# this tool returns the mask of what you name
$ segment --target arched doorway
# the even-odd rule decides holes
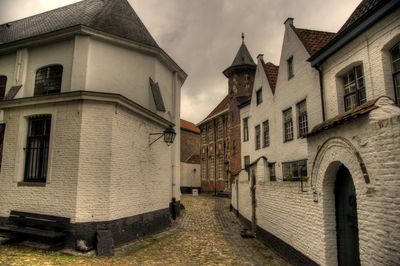
[[[335,199],[336,221],[337,244],[338,264],[341,266],[355,266],[360,265],[359,244],[358,228],[357,205],[356,192],[352,177],[348,169],[343,165],[341,165],[336,175],[335,188]]]

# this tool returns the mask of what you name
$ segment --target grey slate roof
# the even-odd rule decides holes
[[[80,2],[26,18],[0,25],[0,43],[8,43],[64,29],[80,25],[84,26],[143,44],[155,47],[159,47],[131,6],[127,0],[85,0]]]
[[[231,66],[232,67],[236,66],[249,65],[256,65],[251,56],[244,42],[243,41]]]

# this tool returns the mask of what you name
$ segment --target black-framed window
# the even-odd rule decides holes
[[[286,181],[293,181],[300,180],[301,177],[303,180],[307,179],[307,160],[298,160],[300,161],[287,162],[283,162],[282,164],[283,176],[283,180]]]
[[[288,59],[287,60],[287,67],[288,75],[288,79],[291,79],[294,75],[293,60],[293,56]]]
[[[245,142],[249,140],[249,136],[248,123],[248,118],[244,118],[243,121],[243,141]]]
[[[3,75],[0,75],[0,100],[4,99],[5,95],[7,80],[7,76]]]
[[[292,112],[292,108],[290,108],[284,111],[283,112],[284,133],[284,139],[285,143],[287,141],[293,140],[293,123]]]
[[[27,145],[25,149],[26,159],[25,163],[25,167],[24,182],[45,182],[47,177],[48,160],[49,148],[50,134],[51,124],[51,115],[42,115],[40,116],[34,116],[29,118],[28,124],[28,128]]]
[[[62,75],[63,71],[63,66],[61,65],[53,65],[44,67],[38,69],[36,73],[35,84],[34,95],[45,95],[59,93],[61,92]]]
[[[308,124],[307,107],[306,100],[303,100],[297,104],[298,125],[298,137],[305,137],[308,133]]]
[[[392,47],[391,52],[392,70],[393,78],[395,93],[396,102],[399,106],[400,104],[400,42],[398,43]]]
[[[268,147],[270,144],[269,126],[269,121],[267,120],[262,123],[263,127],[263,147]]]
[[[344,93],[344,99],[345,111],[350,110],[359,105],[366,102],[366,94],[365,87],[363,70],[362,65],[359,65],[354,67],[347,72],[342,76]]]
[[[260,125],[257,125],[255,128],[255,149],[257,150],[261,148],[261,138],[260,140],[261,134],[260,129]]]
[[[244,168],[247,169],[248,169],[248,168],[250,164],[250,156],[244,156]]]
[[[256,104],[258,105],[262,103],[263,101],[262,92],[262,88],[259,88],[256,92]]]
[[[269,163],[268,167],[269,166],[270,181],[276,181],[276,174],[275,167],[275,163]]]

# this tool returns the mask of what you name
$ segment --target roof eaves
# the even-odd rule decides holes
[[[207,122],[208,122],[221,115],[229,111],[229,108],[223,110],[222,111],[215,114],[209,117],[208,117],[202,121],[197,124],[196,126],[198,126],[198,127],[202,125]]]
[[[307,61],[309,61],[313,67],[320,65],[328,58],[334,53],[343,47],[388,14],[397,9],[400,5],[400,1],[396,0],[392,0],[388,1],[383,1],[384,5],[380,5],[376,7],[367,13],[352,24],[341,32],[336,35],[331,41],[320,50],[310,57]]]

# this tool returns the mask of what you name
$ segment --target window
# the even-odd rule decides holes
[[[3,75],[0,75],[0,100],[4,99],[5,95],[6,85],[7,81],[7,77]]]
[[[209,141],[214,141],[214,129],[212,124],[210,124],[207,126],[208,132],[208,141],[211,142]]]
[[[256,150],[260,149],[261,145],[260,134],[260,125],[257,125],[255,128],[255,148]]]
[[[27,145],[25,149],[26,154],[24,182],[45,182],[47,177],[49,145],[51,122],[51,115],[44,115],[42,116],[35,116],[29,118],[28,126],[28,130]]]
[[[215,164],[215,159],[214,157],[210,157],[208,165],[208,179],[213,179],[216,177],[214,176],[215,170],[214,172]]]
[[[244,156],[244,168],[247,169],[248,169],[248,168],[250,164],[250,156]]]
[[[283,175],[283,180],[286,181],[297,181],[301,178],[304,180],[308,179],[307,178],[307,160],[299,160],[301,161],[288,162],[282,163]]]
[[[267,120],[268,121],[264,121],[262,125],[263,125],[263,147],[268,147],[270,145],[269,132],[269,121]]]
[[[201,163],[201,177],[202,179],[206,179],[207,171],[207,164],[206,160],[202,160]]]
[[[344,97],[345,111],[350,110],[366,101],[366,96],[364,80],[363,75],[363,70],[361,65],[354,67],[344,75],[342,77],[343,81],[344,93]]]
[[[223,161],[224,163],[223,157],[218,157],[217,160],[217,175],[218,179],[223,179],[224,177],[224,165]]]
[[[287,60],[288,74],[288,79],[290,79],[294,76],[293,61],[293,57],[291,57]]]
[[[292,109],[290,108],[284,111],[283,112],[284,133],[284,139],[285,143],[287,141],[293,140],[293,126],[292,113]]]
[[[243,121],[243,140],[244,142],[249,140],[248,122],[248,118],[244,118]]]
[[[297,104],[298,123],[298,137],[305,137],[308,133],[308,122],[307,111],[306,100],[303,101]]]
[[[399,41],[391,50],[392,69],[395,92],[396,103],[400,105],[400,43]]]
[[[49,66],[41,68],[36,72],[34,95],[46,95],[51,94],[58,93],[61,91],[61,87],[63,67],[60,65],[52,65],[54,66]]]
[[[257,90],[256,93],[256,101],[257,105],[261,104],[263,102],[262,93],[262,88],[261,88]]]
[[[224,127],[223,119],[221,118],[219,118],[217,122],[217,139],[222,139],[224,136],[224,129],[223,131]]]
[[[269,167],[270,181],[276,181],[276,176],[275,167],[275,163],[269,163]]]

